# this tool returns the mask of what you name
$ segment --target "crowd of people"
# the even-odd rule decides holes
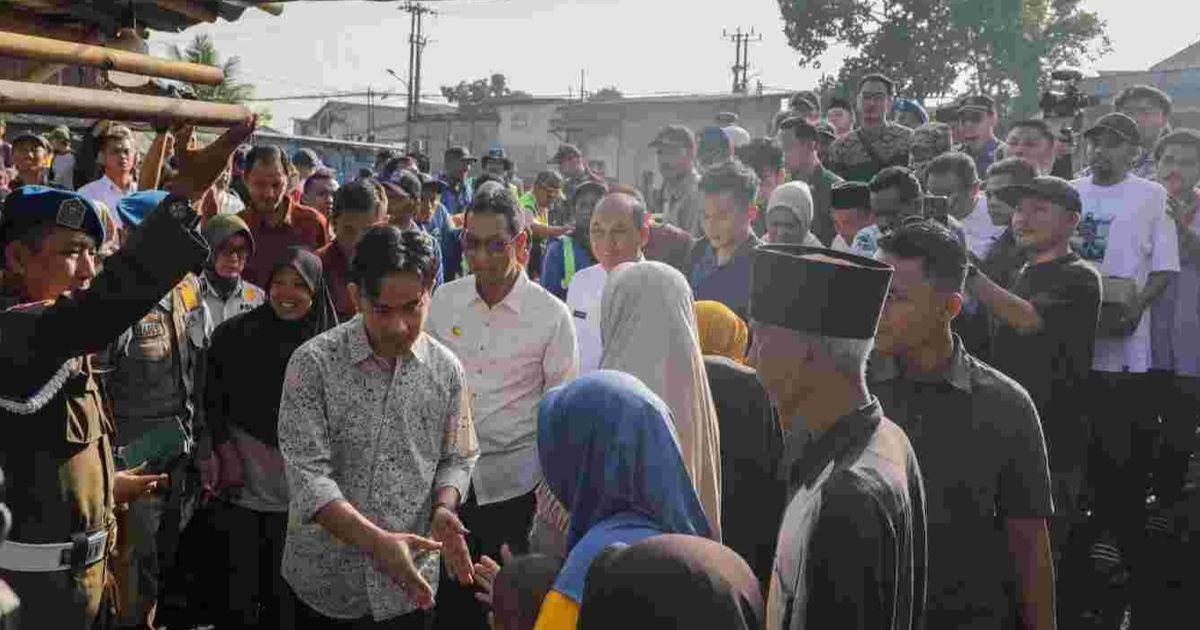
[[[447,149],[440,174],[421,153],[386,153],[351,181],[340,182],[315,153],[249,145],[255,123],[241,124],[201,149],[187,127],[161,131],[143,156],[124,125],[94,127],[95,165],[72,154],[69,129],[14,138],[4,160],[14,171],[0,217],[3,275],[0,290],[0,466],[12,529],[0,548],[0,574],[22,603],[0,607],[0,628],[18,618],[23,628],[401,628],[540,630],[613,627],[947,629],[1190,627],[1200,575],[1200,493],[1190,472],[1200,415],[1200,131],[1170,128],[1171,98],[1153,86],[1131,86],[1083,133],[1088,167],[1074,174],[1062,137],[1042,118],[1004,121],[993,98],[970,94],[932,116],[881,73],[860,80],[853,101],[798,92],[763,137],[752,137],[729,115],[704,130],[669,124],[652,141],[662,185],[629,187],[592,172],[580,148],[565,143],[525,187],[504,150]]]

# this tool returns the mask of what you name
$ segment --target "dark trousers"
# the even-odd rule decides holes
[[[1091,392],[1094,405],[1089,418],[1092,436],[1089,453],[1088,482],[1092,496],[1092,522],[1098,530],[1114,538],[1126,556],[1135,548],[1144,528],[1146,491],[1152,464],[1153,444],[1157,426],[1153,402],[1154,390],[1153,376],[1145,374],[1093,372]]]
[[[533,492],[502,502],[478,506],[473,490],[460,510],[460,517],[464,525],[470,532],[467,537],[468,546],[474,559],[486,555],[498,561],[501,547],[507,542],[514,554],[527,553],[531,528],[536,507],[536,500]],[[448,575],[444,565],[437,593],[437,602],[434,628],[438,630],[488,630],[487,607],[474,598],[475,590],[473,586],[461,586],[454,577]]]
[[[228,561],[229,571],[226,583],[218,587],[226,589],[228,606],[221,629],[253,628],[274,629],[280,627],[281,598],[287,587],[281,576],[281,565],[288,515],[284,513],[261,512],[229,504],[220,513],[221,528],[228,542]]]
[[[1200,423],[1200,378],[1176,375],[1169,372],[1153,373],[1156,386],[1155,399],[1159,404],[1160,423],[1157,444],[1157,454],[1152,471],[1152,489],[1162,510],[1170,510],[1184,498],[1183,493],[1190,457],[1197,447],[1196,429]]]
[[[417,611],[383,621],[376,621],[370,616],[354,620],[332,619],[321,614],[302,602],[286,584],[281,592],[286,601],[285,623],[279,626],[281,630],[425,630],[431,629],[432,615],[429,611]],[[220,630],[225,630],[223,625]]]

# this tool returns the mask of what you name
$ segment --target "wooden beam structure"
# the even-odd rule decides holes
[[[107,92],[80,88],[0,80],[0,111],[114,120],[129,120],[168,124],[175,123],[221,127],[233,126],[250,118],[251,112],[244,106],[116,92]]]
[[[216,67],[179,61],[160,59],[147,55],[109,48],[0,31],[0,56],[12,57],[72,65],[88,66],[131,73],[179,80],[191,83],[210,85],[218,85],[225,79],[222,70]]]
[[[154,4],[159,7],[176,13],[184,16],[196,22],[202,22],[211,23],[216,21],[219,16],[217,11],[207,6],[200,2],[185,0],[154,0]]]

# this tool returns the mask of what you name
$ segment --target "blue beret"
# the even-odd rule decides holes
[[[125,226],[135,227],[141,224],[145,217],[165,199],[168,195],[167,191],[157,190],[135,192],[124,197],[119,201],[115,210]]]
[[[107,233],[98,208],[91,200],[77,193],[38,185],[25,185],[9,194],[5,199],[0,224],[0,248],[21,236],[28,230],[44,224],[49,224],[82,231],[93,237],[98,245],[106,241]]]
[[[927,112],[916,100],[904,98],[898,98],[894,100],[893,108],[893,112],[897,113],[906,112],[917,114],[923,124],[928,122],[929,118]]]

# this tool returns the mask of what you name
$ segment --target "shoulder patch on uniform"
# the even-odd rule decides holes
[[[196,288],[191,282],[183,282],[180,286],[180,295],[186,311],[193,311],[199,304],[199,300]]]
[[[247,300],[254,300],[258,297],[258,292],[255,287],[251,286],[245,286],[243,290],[243,297]]]

